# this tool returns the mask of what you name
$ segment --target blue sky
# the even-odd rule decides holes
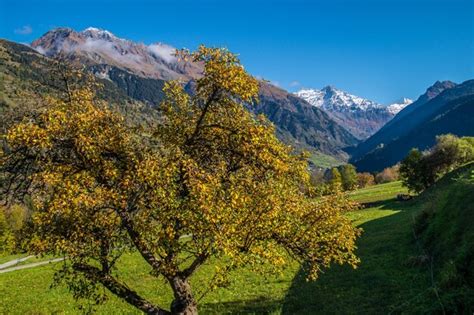
[[[110,0],[82,1],[52,1],[0,0],[0,37],[19,42],[30,42],[53,27],[66,26],[79,30],[92,26],[106,29],[121,37],[146,43],[163,42],[178,47],[196,48],[201,43],[213,46],[224,46],[239,54],[243,63],[251,73],[270,80],[291,91],[306,87],[320,88],[330,84],[355,94],[383,103],[388,103],[403,96],[415,98],[437,80],[450,80],[458,82],[474,78],[474,0],[338,0],[316,1],[289,0],[261,1],[192,1],[188,0],[172,1],[114,1]]]

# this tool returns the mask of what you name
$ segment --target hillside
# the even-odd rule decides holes
[[[416,147],[423,150],[433,145],[438,134],[451,133],[461,136],[470,136],[474,134],[474,127],[472,114],[474,97],[474,80],[470,80],[455,86],[449,83],[438,83],[432,87],[414,103],[403,110],[378,132],[363,143],[359,144],[352,154],[351,162],[355,164],[360,171],[377,171],[394,164],[401,160],[411,148]],[[434,94],[442,90],[437,96],[430,98]],[[437,85],[437,90],[432,92]]]
[[[18,119],[28,111],[35,110],[43,106],[45,96],[64,97],[65,89],[65,83],[58,70],[60,65],[52,59],[39,54],[36,50],[24,45],[0,39],[0,114],[3,120],[2,128],[9,124],[5,119]],[[122,89],[110,80],[98,77],[98,82],[104,86],[97,91],[98,98],[107,101],[112,107],[131,119],[138,121],[146,121],[155,118],[156,112],[137,99],[128,96],[128,90]],[[71,77],[72,83],[81,85],[77,78]],[[132,86],[129,82],[125,82],[128,87]],[[138,82],[141,86],[144,82]]]
[[[324,164],[332,155],[337,159],[332,164],[338,164],[337,160],[341,160],[347,158],[342,148],[356,144],[357,139],[331,119],[327,114],[285,91],[261,81],[260,103],[248,108],[258,114],[263,113],[276,125],[279,138],[289,144],[299,149],[307,149],[323,159],[317,158]],[[46,94],[58,95],[64,84],[55,73],[57,65],[53,59],[44,56],[27,46],[7,41],[1,39],[0,46],[2,57],[0,61],[0,75],[4,78],[0,87],[0,100],[4,108],[25,107],[27,102],[32,108],[38,106],[38,101]],[[164,80],[141,76],[113,65],[91,63],[85,68],[93,73],[104,86],[98,95],[117,107],[125,114],[133,116],[137,120],[147,120],[156,115],[156,111],[152,110],[163,98],[163,92]]]
[[[419,236],[427,255],[431,257],[434,265],[433,269],[434,281],[439,291],[439,303],[433,306],[432,312],[438,312],[442,311],[452,314],[472,314],[474,310],[474,227],[474,193],[474,163],[471,163],[445,176],[435,186],[424,193],[420,198],[421,207],[422,211],[418,214],[416,228],[416,232]]]
[[[179,79],[186,84],[200,77],[203,70],[201,64],[180,61],[173,56],[174,48],[162,43],[146,45],[120,38],[108,31],[92,28],[80,32],[67,28],[57,28],[48,32],[33,42],[32,46],[39,52],[50,57],[60,56],[74,65],[84,65],[99,77],[114,83],[131,98],[156,106],[162,98],[161,88],[166,80]],[[248,108],[258,114],[264,114],[276,125],[279,138],[299,149],[304,148],[315,153],[333,156],[339,160],[347,160],[348,156],[342,149],[358,144],[358,140],[331,117],[321,109],[315,108],[305,101],[289,93],[266,82],[261,81],[260,103]]]
[[[361,259],[360,267],[355,270],[346,266],[333,266],[324,272],[316,282],[306,282],[303,272],[293,265],[277,277],[258,276],[249,269],[232,274],[230,286],[223,290],[211,292],[203,298],[200,313],[205,314],[241,313],[262,314],[324,314],[347,313],[381,314],[394,313],[442,313],[442,308],[447,313],[471,314],[473,310],[473,258],[474,230],[471,223],[474,219],[473,196],[471,192],[474,188],[474,164],[470,164],[446,176],[426,192],[411,201],[405,202],[395,201],[397,193],[406,193],[400,182],[372,186],[351,193],[351,198],[369,206],[349,214],[355,225],[362,227],[364,232],[358,243],[358,254]],[[31,310],[28,306],[35,302],[35,312],[42,315],[62,310],[72,314],[80,313],[65,286],[49,288],[56,265],[39,267],[0,274],[0,292],[4,302],[0,307],[0,313],[7,311],[12,314],[22,314]],[[138,285],[140,292],[151,296],[154,301],[166,301],[172,294],[161,285],[157,285],[144,262],[138,255],[130,254],[120,259],[118,268],[130,271],[130,275],[140,272],[140,278],[129,278],[130,283]],[[98,313],[125,312],[132,314],[139,313],[111,295],[109,302],[97,308]],[[197,283],[204,280],[215,264],[219,265],[218,259],[203,267],[193,280]],[[0,257],[0,263],[19,257]],[[418,240],[414,239],[414,227]]]

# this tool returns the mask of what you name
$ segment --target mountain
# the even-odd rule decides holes
[[[77,64],[89,66],[100,64],[110,65],[143,77],[165,80],[181,79],[186,80],[198,77],[202,72],[202,66],[196,63],[180,61],[174,56],[175,48],[162,43],[147,45],[120,38],[108,31],[90,27],[80,32],[67,28],[57,28],[48,32],[38,39],[32,42],[31,46],[44,55],[50,57],[55,57],[59,55],[65,59]]]
[[[47,58],[59,57],[70,65],[83,67],[94,74],[108,85],[113,85],[112,90],[119,91],[129,99],[141,103],[148,109],[158,105],[163,97],[162,87],[167,80],[180,79],[187,89],[191,87],[194,81],[202,75],[204,67],[200,64],[178,60],[173,56],[174,48],[162,43],[147,45],[120,38],[108,31],[93,28],[89,28],[79,32],[68,28],[57,28],[48,32],[31,44],[33,48]],[[299,149],[306,149],[318,154],[322,153],[333,156],[340,160],[349,158],[343,149],[357,144],[358,140],[323,111],[312,106],[300,98],[287,92],[262,81],[259,98],[260,102],[249,109],[258,114],[264,114],[275,124],[279,138]]]
[[[388,111],[394,115],[398,114],[399,112],[412,103],[414,101],[408,98],[402,98],[387,106]]]
[[[319,151],[335,156],[344,157],[340,149],[358,143],[358,140],[349,132],[330,117],[328,113],[316,107],[312,106],[303,99],[296,96],[282,89],[266,83],[260,84],[259,103],[252,110],[258,114],[264,114],[278,127],[277,131],[282,139],[287,139],[299,146],[306,148],[315,148]]]
[[[353,95],[332,86],[327,86],[320,90],[314,89],[302,89],[294,94],[304,99],[312,105],[318,108],[325,110],[329,115],[332,118],[359,139],[365,139],[372,135],[386,123],[399,111],[405,106],[409,104],[409,100],[403,101],[403,103],[393,104],[389,106],[384,106],[375,102]]]
[[[65,82],[58,71],[58,64],[53,59],[43,56],[29,46],[0,39],[0,122],[0,126],[3,131],[9,124],[9,119],[21,119],[24,114],[37,109],[44,105],[45,96],[64,97],[66,89]],[[156,119],[156,111],[140,101],[128,96],[126,92],[110,80],[98,78],[99,83],[103,84],[103,88],[97,90],[97,97],[107,102],[112,107],[126,116],[140,122]],[[79,78],[70,77],[71,83],[75,84],[81,82]]]
[[[451,81],[437,82],[432,86],[412,104],[404,109],[397,115],[378,132],[357,147],[352,153],[351,161],[361,171],[377,171],[397,163],[406,156],[410,149],[415,147],[423,150],[432,146],[435,142],[436,135],[451,133],[460,136],[474,136],[474,79],[457,85]]]
[[[365,155],[378,147],[388,143],[397,138],[401,135],[410,130],[414,126],[408,126],[404,123],[399,123],[405,119],[413,121],[415,126],[417,120],[421,120],[416,117],[409,118],[413,112],[417,111],[425,104],[445,90],[454,87],[455,83],[448,81],[441,82],[437,81],[431,86],[414,102],[399,112],[393,119],[388,122],[377,132],[366,140],[358,144],[356,148],[351,151],[352,161],[357,161]],[[424,116],[423,111],[420,111],[419,115]]]

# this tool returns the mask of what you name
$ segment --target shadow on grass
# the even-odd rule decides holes
[[[411,231],[416,204],[412,202],[400,202],[393,199],[377,203],[379,209],[400,211],[391,215],[369,221],[360,226],[365,231],[359,240],[357,254],[361,260],[359,267],[355,270],[347,266],[333,266],[322,274],[316,282],[306,282],[304,271],[300,271],[294,279],[283,304],[282,314],[345,314],[352,313],[379,314],[407,312],[414,312],[415,307],[422,307],[422,303],[430,303],[433,299],[431,291],[427,290],[430,286],[429,275],[426,267],[413,267],[408,264],[409,259],[420,254],[413,239]]]
[[[253,300],[234,301],[225,303],[206,303],[200,307],[200,313],[205,314],[272,314],[276,313],[293,314],[384,314],[392,312],[396,314],[404,312],[412,313],[423,312],[423,305],[435,303],[434,296],[430,288],[429,272],[425,266],[414,267],[409,264],[410,260],[420,254],[412,236],[413,215],[416,211],[416,205],[413,201],[403,202],[393,199],[377,202],[378,209],[397,211],[393,214],[366,222],[360,226],[365,230],[359,241],[357,253],[361,260],[359,267],[355,270],[346,265],[334,265],[323,273],[316,282],[306,282],[305,273],[301,270],[294,279],[283,301],[269,299],[265,297]]]

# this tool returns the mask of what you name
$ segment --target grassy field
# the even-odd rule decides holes
[[[317,151],[313,151],[315,152],[311,152],[311,157],[310,155],[309,161],[315,165],[315,166],[323,168],[329,168],[343,164],[341,161],[329,155],[327,155]]]
[[[200,302],[200,313],[205,314],[296,314],[374,313],[405,312],[414,310],[426,303],[434,303],[428,269],[410,265],[410,260],[420,254],[412,236],[413,216],[418,210],[416,203],[410,202],[399,202],[394,199],[397,193],[405,191],[398,182],[366,188],[350,195],[355,200],[366,203],[372,203],[372,207],[352,212],[350,216],[354,223],[364,229],[363,235],[358,242],[358,254],[362,260],[358,269],[354,270],[346,266],[334,266],[326,271],[316,282],[306,282],[303,274],[295,264],[279,275],[268,277],[257,275],[250,270],[240,271],[232,275],[232,285],[205,296]],[[54,270],[60,265],[52,265],[0,274],[0,314],[72,314],[78,312],[77,305],[64,287],[49,289]],[[123,258],[119,265],[125,273],[124,279],[139,292],[155,302],[165,306],[171,301],[171,293],[162,282],[158,281],[149,274],[149,269],[137,255],[130,255]],[[133,309],[112,296],[107,303],[96,310],[102,314],[133,314],[138,313]],[[213,270],[212,264],[202,268],[192,280],[196,296],[206,288],[199,285]]]
[[[400,181],[399,181],[371,186],[355,191],[350,194],[351,199],[360,203],[372,203],[376,202],[390,199],[396,197],[397,194],[401,193],[406,194],[408,190],[404,187],[403,187]]]

